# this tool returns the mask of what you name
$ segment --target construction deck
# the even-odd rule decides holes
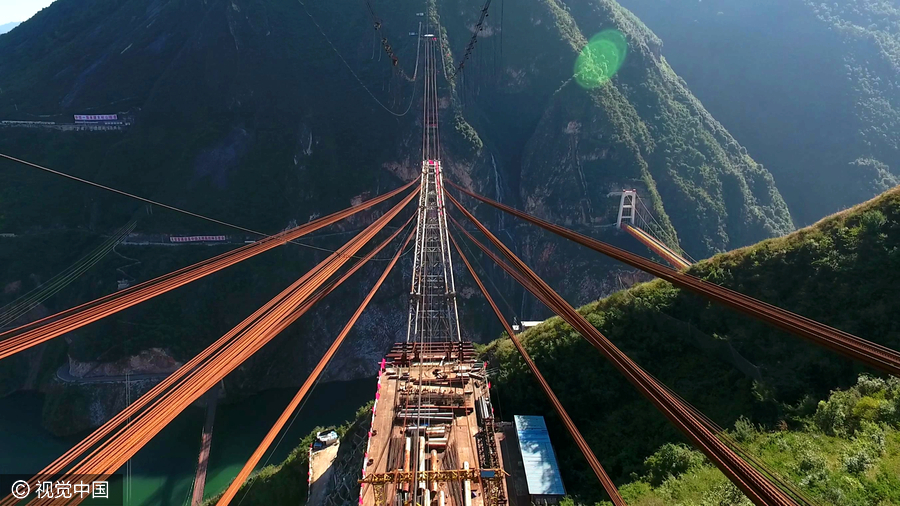
[[[482,364],[474,360],[475,354],[471,343],[396,344],[387,357],[380,378],[361,490],[362,504],[370,506],[417,504],[423,506],[493,506],[505,504],[506,493],[501,460],[494,428],[487,381],[483,375]]]

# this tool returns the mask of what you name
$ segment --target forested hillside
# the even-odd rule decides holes
[[[416,33],[438,23],[446,41],[439,84],[444,168],[449,178],[488,195],[637,250],[638,245],[609,228],[618,202],[605,196],[610,190],[637,187],[664,227],[696,257],[788,232],[792,220],[771,177],[700,104],[659,55],[660,40],[612,0],[593,0],[573,10],[557,0],[528,0],[489,18],[463,74],[448,82],[468,44],[482,4],[479,0],[403,1],[377,7],[383,23],[376,34],[369,11],[351,0],[307,4],[291,0],[59,0],[0,40],[0,119],[71,121],[72,114],[129,112],[136,123],[121,132],[72,132],[2,127],[1,152],[269,234],[350,205],[415,177],[419,171],[422,85]],[[0,303],[8,303],[55,275],[124,223],[137,218],[137,233],[232,234],[241,242],[246,234],[146,205],[3,161],[0,165],[0,232],[18,234],[0,244],[7,261],[0,264]],[[81,362],[112,361],[158,346],[183,363],[322,258],[326,252],[291,245],[67,336],[68,355]],[[233,378],[232,393],[299,383],[321,351],[323,340],[335,335],[379,270],[373,266],[358,283],[350,283],[274,341]],[[581,304],[609,293],[629,274],[576,248],[476,208],[544,276],[562,285],[567,298]],[[143,281],[222,250],[124,246],[27,317],[33,319],[114,291],[119,280]],[[390,343],[404,335],[407,256],[358,325],[353,344],[342,349],[330,374],[345,379],[369,374]],[[575,63],[586,42],[605,30],[623,43],[619,71],[588,87],[577,85]],[[66,354],[35,351],[0,364],[0,391],[45,387]],[[462,329],[469,338],[485,340],[499,332],[480,299],[461,286]],[[317,248],[334,249],[377,215],[371,211],[306,240]],[[543,313],[518,289],[496,277],[531,318]],[[399,62],[394,68],[380,42],[385,35]],[[61,395],[61,402],[81,403],[79,395]],[[548,262],[550,252],[565,256],[566,261]],[[293,357],[288,363],[272,360],[275,355]]]
[[[900,416],[900,382],[895,377],[885,380],[862,375],[852,388],[833,392],[828,399],[819,401],[814,414],[794,417],[774,429],[763,429],[743,417],[738,420],[729,434],[743,447],[762,458],[768,468],[796,483],[817,503],[845,506],[900,505]],[[682,444],[667,443],[644,461],[644,471],[638,480],[623,486],[620,491],[628,504],[634,506],[648,506],[664,504],[696,504],[702,506],[752,506],[751,502],[720,472],[709,463],[703,454]]]
[[[665,41],[662,53],[712,114],[775,176],[776,183],[800,226],[882,192],[900,182],[900,37],[900,6],[891,0],[838,0],[827,2],[809,0],[709,0],[701,2],[681,2],[669,0],[620,0],[621,4],[635,13]]]
[[[525,3],[506,11],[502,31],[503,56],[490,56],[497,42],[500,19],[488,17],[489,28],[478,46],[488,61],[469,71],[490,75],[492,57],[501,62],[496,76],[471,90],[464,85],[465,115],[484,143],[483,155],[473,165],[474,180],[467,187],[550,220],[589,233],[598,233],[628,249],[635,245],[606,228],[615,218],[617,201],[606,193],[624,188],[636,188],[665,229],[674,230],[670,237],[698,258],[790,231],[793,226],[786,206],[770,176],[702,106],[659,54],[661,42],[646,26],[612,0],[596,0],[570,5],[552,0]],[[482,217],[503,233],[541,275],[559,282],[568,298],[581,304],[615,288],[616,266],[502,216],[487,213]],[[589,86],[579,80],[576,61],[588,41],[607,34],[624,42],[617,71],[609,72],[612,78]],[[468,9],[473,17],[480,2],[457,0],[437,3],[443,22],[448,13]],[[450,40],[462,40],[475,18],[467,24],[445,23]],[[531,319],[546,314],[527,297],[522,297],[522,311]],[[511,284],[505,287],[518,298],[519,289]]]
[[[831,389],[853,386],[862,368],[855,363],[657,280],[587,305],[580,310],[588,320],[644,368],[722,426],[730,428],[741,415],[769,430],[783,424],[796,425],[816,412],[818,399],[826,398]],[[874,200],[782,238],[773,239],[700,262],[691,269],[691,273],[895,349],[900,348],[900,327],[895,320],[900,301],[891,295],[900,279],[900,187]],[[664,443],[683,441],[674,428],[573,329],[556,317],[522,335],[525,345],[610,474],[622,484],[634,473],[645,473],[643,461]],[[503,415],[552,412],[509,340],[502,339],[490,345],[485,352],[501,371],[495,381]],[[598,497],[600,488],[567,436],[555,438],[568,490],[589,500]],[[549,417],[556,433],[565,434],[554,415]]]

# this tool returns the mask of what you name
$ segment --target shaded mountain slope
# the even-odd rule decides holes
[[[478,46],[484,60],[468,61],[462,85],[465,116],[484,143],[484,155],[472,162],[474,190],[548,219],[600,236],[620,246],[634,249],[636,245],[607,227],[614,222],[619,200],[607,197],[607,192],[636,187],[671,238],[695,256],[701,257],[792,230],[790,215],[771,178],[700,104],[659,54],[660,40],[615,1],[591,1],[576,6],[550,0],[526,3],[505,12],[503,22],[491,15]],[[569,300],[584,302],[609,291],[615,284],[616,265],[600,261],[511,219],[486,212],[481,216],[505,235],[540,274],[555,281]],[[613,79],[597,89],[583,90],[572,77],[579,50],[593,34],[609,28],[622,32],[629,48],[623,65]],[[460,54],[476,20],[476,2],[456,0],[438,3],[454,54]],[[540,317],[543,310],[525,296],[520,307],[525,319]],[[551,251],[566,261],[546,261]],[[461,19],[451,18],[462,11],[469,14]],[[477,87],[466,79],[478,80]]]
[[[663,52],[700,100],[773,174],[799,225],[809,224],[825,215],[858,202],[900,183],[900,124],[898,84],[900,80],[900,12],[895,2],[876,0],[841,0],[830,2],[791,0],[681,2],[665,0],[621,0],[622,5],[631,9],[666,41]]]
[[[422,22],[440,20],[446,36],[446,76],[469,40],[481,3],[475,0],[401,1],[377,9],[400,65],[394,70],[380,46],[365,8],[350,0],[305,4],[292,0],[94,0],[88,6],[75,0],[59,0],[0,41],[0,118],[69,120],[72,114],[130,111],[136,124],[123,132],[67,132],[2,128],[0,151],[213,217],[270,233],[344,207],[418,175],[422,68],[416,66],[417,38],[406,35]],[[658,55],[659,42],[652,33],[611,0],[596,0],[572,11],[557,0],[528,0],[506,11],[502,31],[493,15],[460,82],[439,79],[445,168],[450,177],[481,192],[635,249],[639,246],[608,228],[616,203],[604,195],[613,188],[638,187],[659,218],[697,257],[787,231],[791,221],[768,174],[710,117]],[[178,291],[69,336],[72,354],[89,361],[127,335],[131,341],[103,358],[113,360],[148,345],[165,346],[182,361],[240,321],[245,315],[323,257],[325,253],[290,247]],[[11,258],[30,257],[7,265],[2,286],[23,282],[1,296],[4,304],[66,267],[66,256],[42,263],[30,247],[67,248],[62,229],[101,235],[138,216],[140,232],[207,234],[234,232],[4,162],[0,167],[0,212],[3,230],[24,236],[6,244]],[[236,391],[299,383],[368,287],[356,282],[287,331],[235,377]],[[607,294],[632,275],[555,239],[479,210],[521,253],[573,301],[582,303]],[[390,342],[405,335],[405,280],[398,274],[381,294],[331,371],[345,378],[370,373]],[[584,90],[571,83],[578,46],[604,27],[622,31],[630,53],[619,75],[597,90]],[[199,259],[204,250],[122,248],[122,254],[142,262],[130,275],[138,282]],[[50,313],[115,290],[116,268],[130,262],[118,258],[46,303]],[[461,286],[463,326],[477,341],[500,331],[471,287]],[[513,289],[507,297],[527,319],[541,312]],[[348,234],[370,222],[375,213],[366,213],[333,229]],[[335,248],[348,235],[312,239],[318,247]],[[491,59],[503,31],[504,51],[492,76]],[[19,388],[27,381],[17,372],[3,390]],[[568,260],[550,263],[550,253]],[[366,280],[378,275],[373,265]]]
[[[379,107],[362,91],[296,2],[134,1],[104,2],[96,9],[84,9],[75,2],[58,2],[0,43],[0,82],[4,92],[0,112],[27,120],[32,115],[65,115],[89,111],[139,110],[136,128],[123,134],[60,135],[17,132],[8,136],[7,153],[15,148],[23,156],[131,190],[254,227],[276,231],[293,219],[305,221],[312,214],[329,210],[336,198],[347,200],[366,191],[395,184],[398,180],[380,166],[388,160],[404,163],[410,154],[397,152],[416,118],[410,114],[402,124],[387,114],[374,113]],[[415,88],[391,75],[390,65],[370,59],[371,41],[365,37],[366,13],[333,2],[326,11],[309,9],[327,21],[330,13],[346,10],[357,15],[323,23],[323,29],[333,34],[353,30],[355,37],[337,42],[371,86],[402,86],[405,106]],[[7,212],[8,225],[17,229],[57,223],[77,215],[81,202],[69,203],[36,223]],[[411,72],[415,62],[415,40],[400,39],[396,48]],[[118,218],[117,212],[130,212],[129,206],[105,200],[103,217]],[[65,11],[72,8],[93,14],[81,20]],[[47,30],[58,37],[44,42]],[[23,199],[35,196],[27,187]],[[83,152],[84,138],[92,150]],[[392,106],[389,93],[381,98]]]
[[[553,195],[564,195],[563,187],[570,189],[579,187],[576,173],[582,173],[583,201],[602,200],[606,190],[627,187],[625,183],[636,182],[667,222],[671,218],[685,247],[704,255],[791,231],[790,216],[768,173],[751,159],[722,126],[711,117],[658,53],[661,43],[645,26],[614,2],[595,1],[574,4],[568,9],[585,36],[612,28],[626,33],[629,48],[625,63],[610,85],[586,92],[570,80],[557,92],[549,111],[555,120],[545,117],[547,125],[541,125],[531,148],[535,162],[524,166],[524,181],[541,182],[540,172],[562,170],[563,176],[552,179],[560,187]],[[558,205],[538,203],[543,188],[536,184],[522,189],[532,209],[552,209],[559,209]],[[565,153],[567,159],[544,161],[539,153]],[[578,51],[586,41],[574,36],[569,43]],[[559,144],[548,150],[543,142],[549,138]]]

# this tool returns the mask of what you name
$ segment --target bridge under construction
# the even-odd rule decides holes
[[[467,342],[432,342],[428,343],[397,343],[387,357],[385,367],[379,376],[378,395],[369,444],[365,459],[360,498],[364,505],[407,504],[470,505],[498,505],[506,503],[505,477],[494,426],[487,381],[481,363],[476,361],[472,344]]]
[[[899,352],[690,275],[690,262],[668,245],[626,220],[633,208],[622,191],[618,225],[674,266],[668,266],[541,219],[481,195],[445,176],[441,162],[438,66],[446,46],[438,30],[421,35],[424,51],[421,176],[377,197],[270,236],[81,179],[5,155],[0,157],[155,205],[264,236],[258,241],[47,317],[0,333],[0,361],[369,209],[396,200],[369,225],[252,314],[23,484],[35,491],[42,477],[59,476],[61,481],[73,481],[80,477],[107,478],[119,470],[171,421],[383,251],[394,245],[389,261],[373,286],[227,489],[215,500],[218,506],[230,504],[308,394],[405,251],[411,246],[413,260],[406,339],[394,344],[382,361],[367,448],[359,478],[359,503],[368,506],[489,506],[507,504],[512,495],[507,478],[511,465],[504,460],[487,372],[460,328],[453,258],[458,258],[485,297],[515,347],[611,501],[618,506],[626,504],[601,464],[604,448],[591,448],[503,315],[459,244],[466,240],[557,315],[601,354],[620,374],[756,505],[794,506],[814,504],[796,486],[766,466],[755,455],[629,357],[581,315],[461,203],[463,195],[684,289],[888,374],[900,376]],[[0,506],[75,506],[86,498],[9,497],[0,498]],[[398,224],[390,234],[388,226],[396,220]],[[416,210],[405,217],[414,201]]]
[[[425,94],[423,102],[423,152],[406,342],[396,343],[386,358],[380,376],[368,450],[366,454],[361,485],[360,503],[366,505],[405,504],[477,506],[495,506],[506,503],[504,476],[494,429],[487,381],[472,344],[461,339],[446,211],[443,198],[443,175],[441,171],[436,62],[439,45],[434,34],[425,34]]]

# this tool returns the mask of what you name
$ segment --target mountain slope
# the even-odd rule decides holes
[[[16,147],[20,155],[131,190],[253,227],[276,231],[294,219],[306,221],[311,214],[329,210],[337,197],[345,201],[373,188],[393,186],[397,180],[381,164],[405,165],[409,153],[399,152],[398,142],[412,134],[413,114],[400,123],[388,115],[374,112],[380,107],[365,94],[295,1],[263,1],[225,2],[124,0],[99,3],[88,10],[77,2],[57,2],[0,42],[0,85],[4,90],[0,114],[29,120],[36,116],[137,110],[137,127],[121,135],[42,135],[17,131],[4,146],[7,152]],[[369,60],[370,47],[355,37],[338,42],[340,50],[352,56],[358,74],[373,86],[401,86],[406,106],[414,87],[391,75],[390,64]],[[47,199],[63,205],[38,222],[6,213],[9,225],[18,229],[62,223],[81,224],[80,203],[53,198],[54,184]],[[325,32],[339,35],[343,29],[364,36],[365,12],[337,2],[323,10],[310,7],[312,14],[329,20],[329,13],[345,10],[357,15],[323,24]],[[411,72],[415,62],[415,40],[402,39],[394,44]],[[118,219],[134,207],[105,199],[103,216]],[[87,152],[80,137],[93,139]],[[19,198],[34,198],[34,189]],[[391,94],[381,96],[391,106]],[[337,181],[349,181],[336,191]],[[47,149],[49,137],[57,144]],[[11,210],[24,207],[5,203]]]
[[[861,375],[853,388],[832,392],[827,400],[819,401],[815,414],[793,419],[791,431],[786,424],[773,431],[761,429],[745,419],[739,420],[731,432],[733,438],[781,475],[798,484],[819,503],[845,506],[900,505],[900,419],[895,415],[900,404],[900,382],[895,378],[884,380]],[[667,443],[645,461],[646,473],[638,480],[622,487],[621,491],[628,504],[635,506],[648,506],[673,503],[710,505],[751,506],[751,502],[697,451]]]
[[[480,136],[495,147],[501,160],[520,160],[522,165],[505,168],[517,196],[529,210],[556,221],[588,225],[608,222],[610,202],[605,196],[608,191],[636,185],[666,223],[670,213],[677,216],[675,225],[687,248],[702,256],[792,230],[789,214],[768,173],[749,158],[734,139],[705,110],[658,54],[661,43],[646,27],[613,1],[595,0],[568,7],[557,1],[545,0],[508,14],[503,26],[511,26],[503,36],[504,52],[498,79],[481,87],[469,114]],[[575,57],[593,33],[612,28],[624,34],[629,49],[621,70],[609,83],[594,90],[582,90],[572,79]],[[499,131],[509,125],[534,124],[534,128],[511,147],[506,147],[508,133]],[[499,34],[498,20],[489,18],[491,33],[486,39],[489,44]],[[507,119],[498,125],[479,123],[489,115]],[[462,31],[452,24],[447,27],[451,36]],[[514,111],[512,105],[524,103],[530,106]],[[680,212],[665,211],[667,203]]]
[[[573,101],[568,112],[590,110],[583,132],[577,134],[576,162],[586,174],[601,173],[587,186],[603,188],[625,178],[638,181],[647,189],[643,193],[658,191],[663,205],[678,212],[669,212],[685,246],[703,255],[786,233],[792,229],[789,213],[769,174],[754,162],[722,126],[711,117],[658,53],[662,42],[640,22],[613,1],[579,2],[568,7],[585,34],[615,28],[626,34],[629,48],[625,63],[611,86],[605,86],[591,92],[588,103]],[[582,93],[571,81],[559,93],[570,96]],[[572,41],[574,50],[580,48],[584,40]],[[570,178],[568,185],[576,187],[577,182]],[[525,167],[533,171],[547,167]],[[562,125],[555,124],[557,132],[563,130]]]
[[[474,180],[463,183],[481,193],[590,234],[598,234],[621,247],[636,249],[634,242],[607,227],[615,220],[618,200],[606,196],[611,191],[636,187],[670,238],[695,256],[701,257],[792,230],[791,218],[769,174],[712,118],[659,56],[660,39],[614,1],[596,0],[568,6],[556,0],[524,2],[499,17],[490,15],[477,47],[482,59],[472,58],[457,92],[463,99],[464,115],[485,145],[481,156],[469,162]],[[622,276],[621,266],[585,255],[583,251],[528,228],[521,223],[486,211],[481,217],[507,237],[516,249],[540,274],[554,282],[569,300],[582,303],[612,291]],[[575,62],[582,46],[596,33],[608,29],[618,30],[627,42],[627,54],[620,70],[609,82],[595,89],[581,89],[573,78]],[[448,0],[437,4],[455,56],[461,54],[477,19],[479,1]],[[511,284],[505,285],[525,319],[539,318],[546,310]],[[551,251],[566,261],[547,261]]]
[[[416,61],[419,40],[406,34],[439,18],[446,35],[446,77],[469,41],[482,3],[476,0],[403,1],[379,8],[383,32],[400,60],[395,70],[379,44],[368,11],[352,0],[310,4],[287,0],[59,0],[0,40],[0,118],[70,120],[72,114],[131,112],[136,125],[123,132],[67,132],[3,128],[0,151],[210,216],[269,233],[345,207],[358,200],[393,187],[418,175],[422,68]],[[659,41],[650,31],[611,0],[596,0],[572,10],[556,0],[527,0],[506,11],[503,28],[493,14],[461,79],[451,84],[439,78],[445,171],[454,180],[486,194],[639,251],[639,245],[608,227],[618,204],[604,195],[612,189],[637,187],[665,227],[693,254],[701,256],[788,231],[791,220],[771,179],[711,117],[658,56]],[[70,353],[81,361],[115,360],[150,346],[163,346],[182,361],[242,320],[250,311],[324,257],[324,252],[290,246],[71,335]],[[4,245],[16,261],[4,265],[2,303],[8,302],[66,267],[72,258],[60,254],[47,261],[30,252],[54,249],[75,255],[61,230],[100,235],[139,217],[138,231],[173,234],[235,233],[228,230],[4,162],[0,165],[2,230],[23,236]],[[240,391],[299,383],[368,287],[356,282],[281,336],[234,379]],[[631,274],[565,243],[478,209],[524,257],[574,302],[582,303],[605,295]],[[354,345],[346,347],[330,371],[344,378],[370,374],[389,343],[405,335],[405,276],[395,275],[360,324]],[[139,282],[200,259],[205,249],[130,248],[50,301],[43,310],[51,313],[115,290],[118,268],[140,261],[127,274]],[[630,49],[620,73],[600,88],[585,91],[572,83],[577,52],[592,33],[607,28],[620,30]],[[500,331],[471,287],[462,286],[462,313],[469,337],[484,340]],[[312,240],[317,247],[334,248],[375,216],[374,211],[355,218]],[[511,287],[507,297],[530,319],[543,311]],[[27,376],[16,372],[3,391],[28,385]],[[130,344],[117,346],[119,336],[128,334]],[[568,260],[550,263],[550,253]],[[378,274],[371,266],[365,282]],[[499,55],[499,33],[505,42]]]
[[[792,416],[810,415],[817,408],[813,400],[825,397],[830,389],[852,386],[861,368],[856,363],[656,280],[580,308],[582,314],[634,360],[722,426],[729,427],[742,414],[771,428]],[[892,316],[900,309],[900,301],[889,295],[900,280],[900,188],[895,188],[878,198],[782,238],[773,239],[700,262],[691,269],[694,274],[892,348],[900,349],[900,329]],[[524,333],[523,342],[608,471],[620,482],[632,472],[641,473],[643,459],[665,442],[680,441],[681,437],[590,345],[557,317]],[[509,341],[501,338],[486,350],[501,370],[495,381],[503,413],[547,413],[550,409]],[[576,494],[592,497],[600,492],[568,438],[556,438],[567,485]],[[564,429],[551,417],[559,433]]]
[[[667,0],[621,0],[622,5],[632,10],[665,40],[664,54],[708,109],[772,172],[799,225],[808,224],[829,213],[851,205],[900,183],[900,58],[900,11],[894,2],[878,0],[839,0],[831,2],[791,0],[675,2]]]

